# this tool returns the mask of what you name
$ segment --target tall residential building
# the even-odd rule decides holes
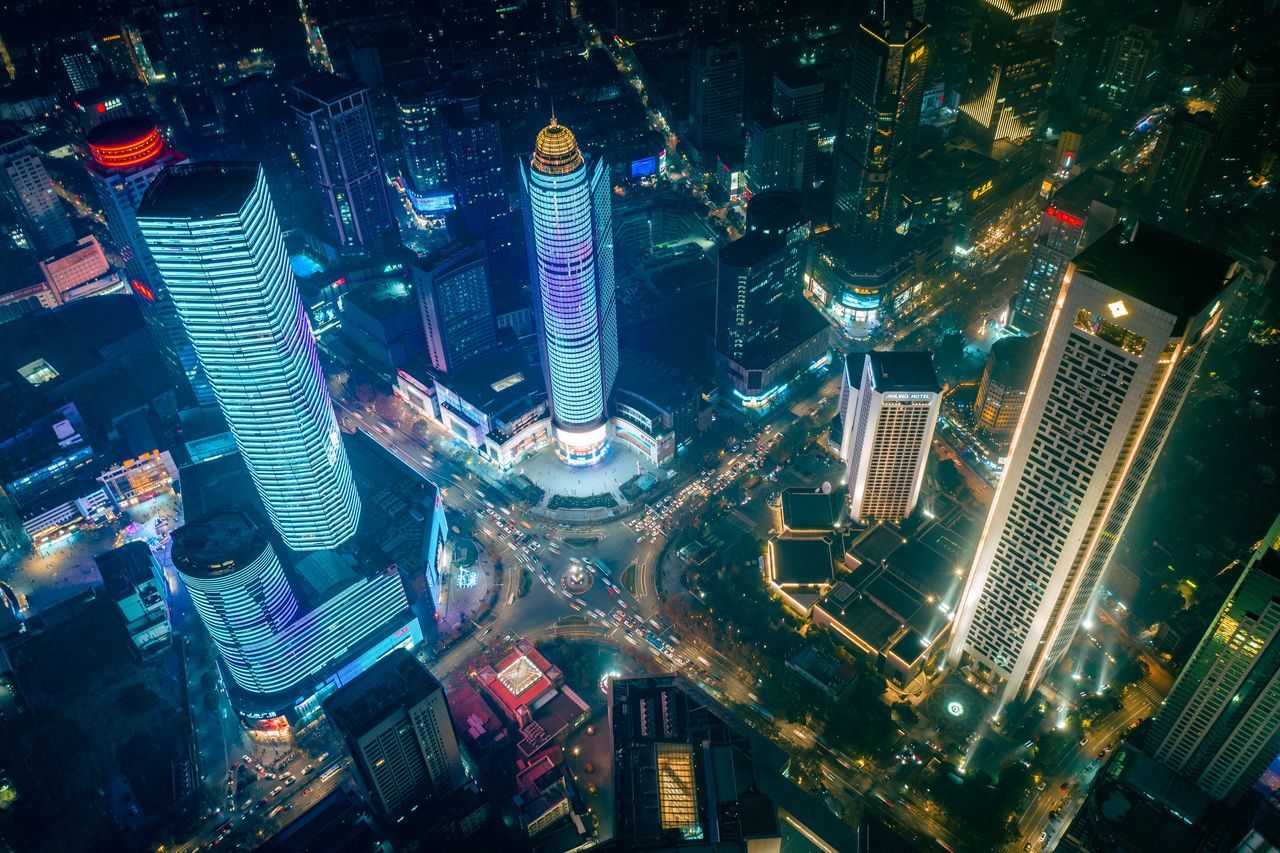
[[[803,120],[766,117],[753,120],[746,144],[745,164],[747,184],[752,193],[775,189],[780,190],[798,190],[803,186],[807,127]]]
[[[440,110],[449,100],[444,87],[419,81],[400,88],[395,96],[401,139],[405,160],[405,184],[411,201],[417,208],[429,197],[440,194],[447,183],[444,149],[444,120]]]
[[[357,774],[379,815],[394,823],[431,800],[439,798],[462,786],[467,781],[456,736],[451,722],[444,689],[436,678],[409,652],[402,649],[391,652],[324,701],[326,715],[345,740]]]
[[[1044,329],[1053,311],[1069,262],[1076,253],[1110,230],[1117,220],[1117,210],[1110,198],[1113,193],[1118,193],[1120,177],[1090,170],[1069,181],[1055,194],[1046,206],[1030,251],[1023,280],[1011,304],[1007,327],[1024,335],[1034,334]]]
[[[30,143],[30,136],[16,124],[0,123],[0,191],[33,248],[42,253],[49,253],[75,240],[75,234],[67,214],[61,205],[39,153]]]
[[[1158,44],[1155,32],[1150,27],[1131,23],[1122,31],[1113,36],[1108,45],[1099,88],[1104,99],[1113,109],[1126,110],[1142,107],[1151,90],[1151,71],[1156,59]]]
[[[302,136],[305,158],[319,197],[330,240],[341,253],[366,253],[397,228],[388,198],[368,89],[358,84],[332,75],[320,75],[295,87],[293,109]]]
[[[1280,556],[1269,543],[1264,543],[1238,578],[1229,595],[1151,723],[1143,744],[1153,757],[1191,780],[1216,799],[1236,800],[1254,785],[1280,750]]]
[[[874,13],[859,26],[848,82],[842,96],[841,125],[837,139],[834,224],[865,250],[878,247],[895,224],[901,204],[901,167],[911,151],[918,123],[924,80],[929,57],[925,34],[928,27],[912,17],[908,6],[901,2],[886,5],[884,13]]]
[[[892,351],[848,355],[844,374],[841,454],[846,466],[851,518],[858,523],[871,519],[898,521],[909,516],[916,507],[928,460],[941,400],[941,390],[930,353]]]
[[[976,0],[975,24],[967,77],[962,93],[960,112],[968,133],[982,143],[1020,142],[1031,136],[1039,128],[1048,97],[1055,47],[1051,37],[1064,0]]]
[[[184,92],[183,104],[189,123],[196,127],[219,128],[227,110],[217,62],[202,11],[192,0],[160,0],[157,27],[163,49],[167,82],[180,87]]]
[[[188,163],[186,156],[169,147],[153,121],[139,116],[109,121],[96,127],[88,134],[87,142],[90,158],[86,165],[90,180],[103,211],[108,231],[125,266],[124,270],[154,343],[174,383],[180,388],[190,387],[197,401],[206,405],[214,402],[213,392],[199,365],[196,354],[172,300],[144,240],[135,214],[147,189],[165,167]]]
[[[786,240],[778,235],[768,235],[761,232],[749,232],[742,237],[720,248],[717,255],[715,339],[717,352],[727,358],[740,362],[755,352],[769,349],[780,335],[781,307],[790,298],[799,293],[799,286],[790,273]]]
[[[463,220],[473,236],[485,237],[494,248],[510,243],[509,222],[511,211],[503,168],[504,160],[500,128],[496,115],[481,102],[479,89],[458,85],[452,92],[452,103],[441,108],[444,124],[444,146],[447,178]]]
[[[1163,216],[1177,218],[1185,214],[1198,196],[1205,165],[1218,134],[1218,125],[1212,114],[1207,111],[1191,113],[1184,110],[1168,121],[1153,156],[1153,173],[1151,193],[1156,211]]]
[[[1003,474],[995,493],[963,595],[948,656],[953,666],[968,657],[985,673],[1002,681],[1001,706],[1015,696],[1029,697],[1067,651],[1180,409],[1221,318],[1223,294],[1236,275],[1238,265],[1224,256],[1149,225],[1116,228],[1075,258],[1049,324]]]
[[[608,447],[607,409],[618,366],[617,325],[611,199],[608,169],[602,157],[584,155],[571,131],[554,120],[539,133],[532,156],[521,161],[521,181],[535,312],[558,455],[569,465],[589,465],[602,458]]]
[[[428,354],[435,371],[449,373],[493,353],[497,346],[497,330],[491,291],[488,253],[483,239],[466,243],[454,243],[427,257],[414,262],[411,273],[426,336]]]
[[[799,119],[805,123],[805,135],[803,181],[805,187],[811,187],[815,180],[819,146],[818,142],[822,129],[825,86],[821,77],[809,69],[785,69],[774,74],[771,107],[773,116],[780,119]]]
[[[288,547],[301,551],[334,548],[355,534],[361,508],[311,334],[262,169],[258,164],[211,163],[168,167],[149,187],[138,213],[138,223],[157,267],[173,300],[272,523]]]
[[[974,429],[999,441],[1006,442],[1013,435],[1025,404],[1026,396],[1040,349],[1040,337],[1009,336],[1002,338],[992,345],[983,373],[974,405]]]
[[[1223,174],[1231,177],[1230,165],[1256,166],[1267,141],[1268,128],[1274,127],[1274,122],[1280,109],[1280,50],[1274,49],[1246,60],[1235,67],[1220,87],[1214,117],[1221,129],[1219,137],[1214,146],[1214,154],[1227,168]]]
[[[744,63],[742,46],[736,43],[696,44],[691,59],[690,84],[691,142],[705,164],[713,162],[716,155],[740,151],[743,137],[744,86]]]
[[[65,53],[60,57],[62,65],[73,92],[77,94],[100,86],[101,82],[97,69],[94,65],[92,57],[87,50],[73,50]]]

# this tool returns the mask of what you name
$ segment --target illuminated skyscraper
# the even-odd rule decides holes
[[[837,143],[834,223],[865,250],[882,244],[888,230],[896,225],[896,215],[901,205],[900,166],[911,151],[919,116],[925,74],[929,57],[925,34],[928,26],[913,18],[909,3],[887,3],[883,11],[872,14],[859,27],[850,76],[843,95],[841,125]]]
[[[1052,40],[1053,29],[1064,0],[975,0],[976,9],[974,33],[967,78],[960,105],[961,118],[971,136],[982,142],[1021,142],[1037,131],[1048,96],[1055,46]]]
[[[447,177],[455,198],[455,203],[472,235],[485,238],[494,249],[511,243],[509,220],[511,209],[509,204],[500,127],[496,114],[482,102],[478,86],[460,83],[451,88],[451,103],[440,108],[444,123],[444,145]]]
[[[186,157],[168,146],[153,121],[139,117],[128,117],[110,121],[96,127],[88,134],[87,143],[91,159],[86,165],[94,190],[103,209],[108,230],[125,265],[125,271],[157,349],[174,379],[180,386],[189,384],[200,403],[214,403],[213,393],[199,366],[197,358],[177,311],[149,252],[137,222],[136,211],[148,187],[165,167],[189,162]]]
[[[360,515],[360,505],[315,348],[263,172],[257,164],[211,163],[168,167],[149,187],[138,213],[139,226],[191,340],[271,520],[287,546],[304,551],[336,547],[354,534]]]
[[[810,69],[783,69],[774,75],[771,104],[773,116],[780,119],[799,119],[805,123],[804,186],[811,186],[814,180],[818,154],[818,140],[822,130],[824,90],[825,86],[822,78]]]
[[[331,75],[320,75],[295,87],[293,107],[310,173],[321,200],[322,212],[334,245],[340,252],[366,253],[385,235],[394,232],[396,227],[388,199],[368,90],[359,84]]]
[[[858,523],[871,518],[895,522],[909,516],[916,507],[928,459],[942,395],[930,353],[894,351],[847,356],[844,376],[841,455],[846,464],[851,517]]]
[[[188,121],[194,129],[219,130],[226,110],[226,103],[219,75],[217,62],[202,11],[192,0],[160,0],[158,28],[162,43],[167,74],[166,81],[184,89],[183,105]]]
[[[1248,563],[1152,722],[1145,739],[1145,748],[1157,759],[1187,777],[1216,799],[1236,800],[1256,782],[1280,750],[1280,556],[1267,541]]]
[[[607,406],[618,366],[617,324],[614,281],[611,188],[604,159],[583,155],[571,131],[554,120],[538,134],[533,155],[520,163],[531,277],[535,287],[535,309],[558,454],[570,465],[589,465],[603,457],[608,445]]]
[[[954,666],[967,657],[983,672],[1002,682],[1001,705],[1018,695],[1028,698],[1066,652],[1088,607],[1221,320],[1223,301],[1237,272],[1237,264],[1214,252],[1146,224],[1128,229],[1117,227],[1074,259],[1049,323],[1006,465],[987,518],[957,616],[948,658]]]
[[[453,371],[493,353],[497,346],[497,332],[490,286],[489,261],[484,240],[454,243],[413,263],[411,273],[426,336],[428,354],[434,369],[443,373]]]

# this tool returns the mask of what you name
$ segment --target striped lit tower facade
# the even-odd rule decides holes
[[[161,356],[175,381],[190,386],[198,403],[206,404],[215,402],[212,390],[202,373],[193,347],[141,234],[135,214],[148,187],[164,168],[189,162],[185,156],[169,147],[154,122],[144,117],[126,117],[105,122],[88,132],[87,143],[90,159],[86,165],[95,193],[103,210],[108,230],[125,265],[125,271],[145,321]]]
[[[139,226],[194,346],[273,525],[289,548],[304,551],[334,548],[354,535],[360,515],[360,505],[307,320],[262,170],[258,164],[210,163],[169,167],[152,183],[138,212]]]
[[[996,490],[958,612],[948,657],[953,666],[967,659],[990,681],[999,682],[1000,707],[1016,696],[1028,699],[1067,651],[1199,369],[1236,283],[1238,265],[1224,256],[1146,224],[1115,229],[1073,259],[1048,324],[1001,481]]]
[[[327,696],[397,648],[410,648],[422,640],[421,625],[409,601],[405,577],[393,566],[352,580],[309,608],[301,607],[271,537],[246,511],[226,507],[196,518],[174,532],[172,558],[184,586],[216,648],[225,674],[232,706],[250,729],[277,729],[316,717]]]
[[[269,680],[261,675],[267,650],[274,648],[277,635],[298,616],[299,606],[274,548],[246,513],[229,510],[210,514],[178,528],[173,535],[172,558],[190,597],[233,680],[244,689],[267,693]]]
[[[521,164],[521,181],[530,256],[531,278],[536,287],[535,307],[546,382],[552,412],[557,453],[569,465],[588,465],[601,460],[608,448],[607,406],[618,366],[618,355],[611,216],[611,191],[605,161],[582,153],[571,130],[553,120],[538,134],[534,154]]]

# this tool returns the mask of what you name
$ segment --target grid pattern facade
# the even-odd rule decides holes
[[[234,213],[206,214],[198,209],[190,215],[139,216],[140,225],[267,512],[286,544],[297,551],[334,548],[354,535],[360,516],[360,505],[315,348],[261,167],[240,165],[206,165],[188,170],[253,171],[252,188]]]
[[[492,352],[498,342],[490,288],[488,264],[484,244],[477,242],[427,269],[414,266],[413,276],[425,330],[428,353],[434,368],[442,373],[455,370]]]
[[[1042,217],[1038,232],[1029,254],[1027,270],[1013,302],[1008,326],[1028,336],[1044,329],[1056,303],[1069,262],[1079,247],[1084,231],[1084,221],[1076,218],[1069,222],[1054,214],[1055,208],[1049,207]]]
[[[851,517],[858,523],[871,518],[889,521],[901,520],[912,513],[918,500],[942,396],[935,391],[899,391],[877,388],[872,354],[862,357],[861,377],[856,388],[852,384],[853,377],[846,376],[842,395],[848,407],[843,413],[848,434],[841,442],[846,465]]]
[[[26,143],[25,136],[0,144],[0,167],[3,171],[0,189],[20,222],[26,236],[35,249],[46,254],[76,239],[67,214],[63,209],[37,151]]]
[[[318,98],[300,86],[295,112],[301,130],[313,180],[321,196],[324,217],[337,246],[344,249],[365,250],[380,236],[394,228],[367,89],[359,88],[330,99]]]
[[[1194,779],[1206,792],[1220,799],[1233,799],[1251,787],[1280,748],[1280,578],[1275,574],[1276,554],[1264,556],[1271,570],[1259,566],[1244,571],[1153,721],[1145,743],[1153,756],[1175,770]]]
[[[1002,481],[998,487],[960,607],[949,657],[954,665],[966,654],[1005,680],[1003,702],[1018,694],[1029,695],[1069,646],[1185,397],[1209,337],[1200,332],[1173,334],[1175,317],[1077,271],[1063,294],[1049,328]]]

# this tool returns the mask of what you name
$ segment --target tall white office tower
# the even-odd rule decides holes
[[[311,334],[261,167],[257,164],[211,163],[167,167],[149,188],[138,211],[138,223],[252,477],[265,510],[286,545],[302,552],[336,547],[354,535],[360,515],[360,505]]]
[[[568,465],[591,465],[603,458],[608,446],[607,404],[618,367],[617,324],[614,280],[610,185],[604,160],[583,155],[571,131],[553,119],[538,135],[533,156],[521,160],[521,177],[532,281],[536,288],[535,309],[558,454]]]
[[[997,488],[958,612],[948,658],[953,666],[968,658],[985,674],[1004,681],[999,693],[1001,707],[1015,696],[1029,697],[1064,654],[1074,636],[1205,355],[1238,267],[1224,256],[1146,224],[1114,229],[1075,258],[1069,268],[1046,332],[1002,479]]]
[[[872,352],[847,356],[841,399],[842,434],[841,454],[846,466],[851,519],[858,522],[870,519],[897,521],[910,516],[917,504],[940,406],[941,392],[930,352]]]

